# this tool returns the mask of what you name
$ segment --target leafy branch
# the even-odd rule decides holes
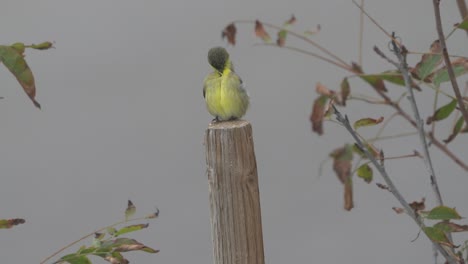
[[[129,222],[153,219],[157,218],[159,215],[159,210],[156,209],[156,211],[144,217],[132,218],[136,211],[136,208],[133,203],[129,199],[125,214],[125,220],[120,221],[105,227],[101,228],[82,237],[63,247],[39,263],[44,264],[51,259],[65,250],[86,239],[94,236],[91,246],[82,246],[74,253],[68,254],[53,262],[55,264],[62,263],[79,264],[83,263],[87,264],[91,262],[88,257],[94,255],[102,258],[111,263],[116,263],[125,264],[130,262],[122,255],[123,252],[134,251],[141,251],[149,253],[157,253],[160,251],[149,247],[131,238],[120,237],[121,235],[133,232],[147,228],[150,224],[140,224],[128,225],[117,229],[116,227]]]

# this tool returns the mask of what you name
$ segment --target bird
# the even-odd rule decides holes
[[[240,119],[245,115],[249,106],[250,99],[248,94],[241,79],[234,70],[229,54],[224,47],[214,47],[209,50],[208,55],[208,61],[214,70],[205,77],[203,85],[203,94],[208,112],[214,117],[213,121],[226,121]]]

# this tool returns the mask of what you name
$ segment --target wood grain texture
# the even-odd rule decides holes
[[[214,264],[264,264],[264,257],[258,179],[251,124],[246,121],[219,122],[210,124],[206,131],[205,138],[207,173],[209,183],[210,203]]]

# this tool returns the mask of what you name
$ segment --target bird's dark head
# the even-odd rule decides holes
[[[225,48],[221,47],[214,47],[209,50],[208,55],[208,61],[211,66],[220,72],[222,72],[225,67],[225,66],[229,59],[229,55]]]

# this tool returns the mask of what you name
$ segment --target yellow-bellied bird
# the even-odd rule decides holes
[[[221,121],[238,119],[245,115],[249,105],[249,97],[239,76],[234,71],[233,66],[228,53],[223,47],[214,47],[208,51],[208,61],[214,70],[212,73],[208,74],[204,81],[203,93],[206,103],[207,108],[209,113],[214,116],[216,121]]]

